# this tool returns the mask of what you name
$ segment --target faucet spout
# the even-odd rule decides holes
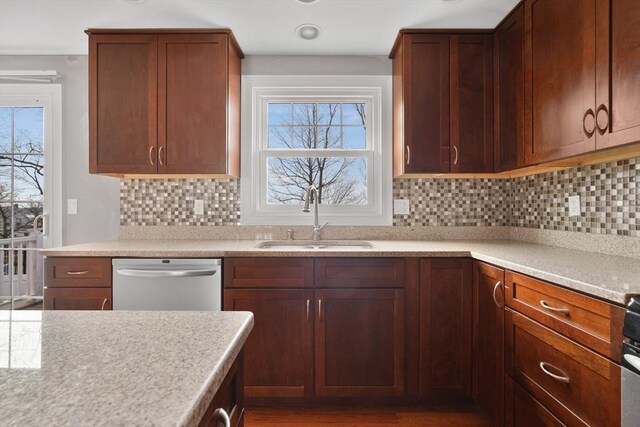
[[[303,208],[303,212],[310,213],[310,205],[313,201],[314,205],[314,219],[313,240],[321,240],[321,231],[324,226],[328,224],[328,221],[321,225],[319,223],[318,204],[318,191],[315,186],[311,185],[307,189],[305,197],[305,202]]]

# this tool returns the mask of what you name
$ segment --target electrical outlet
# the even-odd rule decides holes
[[[76,215],[78,212],[78,203],[77,199],[68,199],[67,210],[67,214],[70,215]]]
[[[410,213],[410,204],[408,199],[394,199],[393,209],[394,213],[395,214],[402,215],[406,215]]]
[[[581,214],[580,196],[579,195],[575,195],[573,196],[569,196],[568,201],[569,212],[569,216],[580,216]]]
[[[194,214],[197,215],[203,215],[204,213],[204,201],[202,200],[195,200],[194,205]]]

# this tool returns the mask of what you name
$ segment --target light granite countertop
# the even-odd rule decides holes
[[[245,312],[135,312],[122,311],[102,312],[64,311],[0,311],[0,419],[3,426],[67,425],[74,426],[127,425],[188,426],[197,425],[221,384],[253,327],[253,314]]]
[[[370,241],[373,247],[369,249],[352,248],[324,249],[259,249],[255,247],[260,241],[246,240],[119,240],[76,245],[42,251],[47,256],[109,257],[363,257],[471,257],[517,272],[548,281],[619,304],[624,304],[628,295],[640,292],[640,259],[608,255],[578,250],[507,240],[397,241]]]

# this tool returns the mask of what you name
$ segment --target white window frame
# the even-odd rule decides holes
[[[367,107],[367,124],[366,129],[367,149],[331,150],[317,150],[317,155],[328,154],[344,157],[365,157],[367,161],[367,179],[368,205],[319,205],[320,221],[328,221],[332,225],[392,225],[392,209],[391,95],[391,76],[294,76],[278,75],[274,76],[242,76],[242,107],[241,224],[266,225],[307,225],[313,223],[313,216],[302,212],[301,206],[267,205],[267,157],[299,157],[295,150],[268,149],[267,145],[268,131],[267,127],[268,113],[267,109],[270,102],[347,103],[352,102],[365,103]],[[312,150],[301,150],[307,153]]]
[[[35,84],[10,84],[0,83],[0,106],[37,107],[44,106],[44,136],[45,180],[45,191],[43,203],[43,212],[45,216],[47,234],[43,238],[43,247],[47,248],[61,246],[63,233],[62,196],[62,89],[60,84],[47,83]]]

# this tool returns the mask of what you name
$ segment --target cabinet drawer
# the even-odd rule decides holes
[[[542,405],[520,386],[508,377],[505,380],[505,394],[506,398],[505,415],[505,426],[510,427],[514,426],[521,427],[563,427],[566,425],[561,422]]]
[[[564,289],[539,280],[508,271],[505,276],[505,295],[506,305],[527,316],[614,360],[619,360],[622,337],[622,325],[624,314],[624,309],[569,290]]]
[[[111,287],[112,277],[111,262],[111,258],[45,258],[44,264],[45,268],[45,286],[50,288],[53,287]]]
[[[313,286],[313,259],[309,258],[225,258],[224,263],[224,288],[300,288]]]
[[[315,260],[315,285],[319,288],[404,288],[405,270],[405,264],[404,259],[396,258],[321,258]]]
[[[507,310],[506,315],[506,367],[508,374],[562,421],[569,425],[614,426],[620,425],[621,398],[620,367],[604,357],[517,313]]]
[[[111,288],[46,288],[44,291],[44,310],[112,310]]]

